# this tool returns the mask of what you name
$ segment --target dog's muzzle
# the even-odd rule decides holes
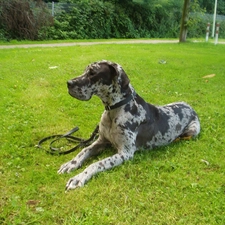
[[[72,79],[74,80],[68,80],[67,83],[68,91],[71,96],[80,100],[81,100],[85,101],[90,99],[92,96],[91,90],[88,86],[86,80],[82,79],[84,80],[76,79]]]

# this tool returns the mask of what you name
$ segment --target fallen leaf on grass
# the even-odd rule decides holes
[[[201,78],[211,78],[215,76],[215,74],[212,74],[204,76]]]
[[[209,162],[203,159],[201,159],[201,162],[205,163],[207,166],[210,164]]]
[[[38,200],[29,200],[25,203],[30,207],[34,207],[40,203],[40,201]]]
[[[49,69],[57,69],[59,67],[57,66],[50,66]]]

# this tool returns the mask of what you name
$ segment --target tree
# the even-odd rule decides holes
[[[189,14],[190,0],[184,0],[183,10],[181,23],[180,34],[179,38],[179,42],[184,42],[186,41],[187,31],[187,24],[189,16],[187,15]]]

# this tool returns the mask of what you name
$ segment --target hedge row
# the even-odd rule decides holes
[[[39,1],[39,4],[31,0],[4,0],[0,0],[0,39],[27,39],[36,40],[59,39],[87,39],[110,38],[174,38],[179,36],[180,22],[182,10],[182,4],[175,0],[165,6],[159,5],[142,4],[129,1],[124,4],[117,4],[107,1],[94,0],[90,1],[79,0],[74,4],[66,4],[58,3],[60,7],[54,18],[51,17],[51,11],[43,7],[43,2]],[[189,22],[188,37],[201,37],[205,35],[206,25],[210,20],[202,14],[192,13],[191,18]],[[221,21],[220,32],[220,37],[225,37],[225,21]],[[16,15],[21,17],[19,19],[14,16]],[[24,23],[21,25],[21,20]],[[16,11],[18,8],[20,11]]]

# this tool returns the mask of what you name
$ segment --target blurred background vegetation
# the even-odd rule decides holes
[[[179,36],[180,24],[182,13],[183,1],[171,0],[66,0],[55,0],[54,3],[50,0],[0,0],[0,41],[9,41],[13,39],[20,40],[53,40],[76,39],[135,38],[176,38]],[[212,26],[214,7],[214,1],[210,0],[191,0],[191,4],[188,25],[188,38],[197,38],[205,36],[207,22],[211,23],[210,32]],[[217,20],[220,24],[220,30],[219,37],[225,38],[225,1],[218,1],[217,14]]]

